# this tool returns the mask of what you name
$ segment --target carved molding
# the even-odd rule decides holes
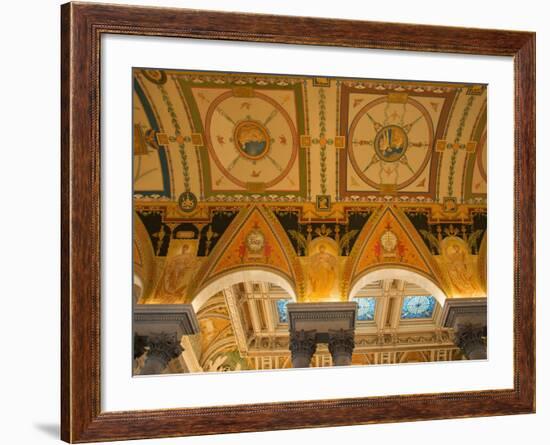
[[[183,335],[193,335],[199,332],[199,324],[194,310],[191,304],[164,305],[164,304],[139,304],[134,307],[133,321],[134,319],[134,333],[147,336],[152,332],[173,332],[180,337]]]
[[[236,340],[237,347],[240,353],[243,354],[247,352],[248,346],[247,336],[243,325],[242,324],[242,318],[239,312],[237,300],[232,287],[224,290],[223,293],[227,307],[231,324]]]
[[[288,303],[287,308],[289,319],[289,331],[291,332],[302,330],[314,330],[317,332],[316,337],[316,342],[326,343],[328,340],[329,330],[348,329],[355,329],[355,324],[357,309],[357,302],[340,302],[338,303]]]
[[[456,329],[459,324],[464,324],[469,323],[482,325],[486,326],[487,322],[487,298],[455,298],[446,300],[441,316],[441,326]]]

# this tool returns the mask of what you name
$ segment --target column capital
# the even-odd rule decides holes
[[[301,330],[291,332],[290,337],[289,348],[291,352],[292,363],[295,368],[309,367],[312,357],[316,350],[316,330],[305,330],[301,329]]]
[[[355,346],[354,337],[354,329],[340,329],[338,330],[329,330],[329,334],[328,347],[331,354],[333,355],[336,353],[344,352],[350,354],[352,353]]]
[[[471,360],[478,359],[487,359],[487,353],[486,339],[487,333],[487,298],[456,298],[447,300],[443,308],[441,319],[441,326],[454,329],[454,342],[462,351],[466,357]]]
[[[351,359],[354,347],[355,347],[354,336],[354,329],[340,329],[336,330],[329,330],[328,347],[332,357],[334,366],[342,366],[351,364]]]
[[[455,330],[455,342],[462,350],[468,359],[486,359],[487,357],[485,340],[487,333],[486,326],[479,324],[465,323],[457,326]]]
[[[184,351],[180,344],[182,336],[195,334],[199,332],[199,327],[195,312],[191,304],[172,305],[144,304],[139,304],[134,307],[133,317],[134,341],[134,359],[144,345],[139,344],[144,340],[148,351],[143,367],[138,372],[142,374],[161,374],[171,360],[179,356]]]
[[[307,330],[300,330],[291,332],[289,346],[292,353],[307,353],[311,355],[315,354],[316,348],[316,330]]]
[[[161,333],[153,333],[147,337],[146,343],[148,350],[145,362],[140,372],[141,375],[161,374],[163,370],[167,367],[170,361],[177,357],[183,352],[183,348],[180,343],[178,335],[171,333],[159,332]]]

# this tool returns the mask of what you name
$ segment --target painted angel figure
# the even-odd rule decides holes
[[[165,269],[163,282],[164,295],[181,296],[186,288],[196,264],[196,259],[193,254],[189,251],[189,245],[183,244],[180,255],[177,255],[170,259]]]
[[[319,248],[319,252],[313,255],[310,259],[309,276],[309,280],[311,288],[311,297],[316,298],[324,298],[329,296],[333,288],[337,278],[337,258],[333,255],[327,252],[325,244],[321,244]]]

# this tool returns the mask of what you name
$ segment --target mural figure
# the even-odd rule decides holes
[[[322,243],[319,248],[319,252],[315,254],[310,258],[309,271],[309,280],[311,292],[310,295],[311,298],[325,298],[329,296],[336,282],[338,273],[337,272],[338,263],[336,257],[326,251],[326,246]]]
[[[317,210],[323,211],[324,210],[330,210],[331,204],[331,199],[330,195],[318,195],[316,198],[316,202]]]
[[[184,244],[181,249],[181,253],[171,258],[166,265],[162,282],[162,293],[167,296],[182,297],[190,281],[197,264],[197,259],[190,251],[190,247],[188,244]]]
[[[476,282],[473,268],[470,260],[468,251],[464,243],[459,239],[455,237],[450,237],[445,240],[443,249],[448,275],[454,287],[461,293],[467,295],[475,294],[477,290],[475,283]]]

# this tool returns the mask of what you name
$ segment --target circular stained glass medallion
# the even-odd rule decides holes
[[[404,298],[403,304],[401,318],[408,319],[424,318],[428,318],[432,316],[434,308],[435,302],[434,298],[431,296],[409,296]]]

